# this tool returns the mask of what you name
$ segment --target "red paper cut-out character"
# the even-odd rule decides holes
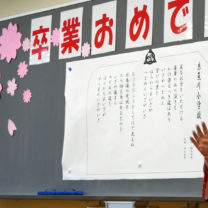
[[[72,48],[74,48],[77,52],[79,49],[79,47],[80,39],[78,35],[79,31],[80,24],[79,19],[78,17],[70,19],[64,21],[63,25],[62,32],[64,32],[63,37],[64,35],[63,43],[61,45],[62,49],[63,48],[61,52],[64,55],[67,50],[68,48],[68,53],[72,53]]]
[[[175,10],[173,12],[171,19],[171,28],[173,32],[173,33],[178,34],[182,33],[187,30],[187,25],[186,23],[180,26],[176,26],[176,18],[178,14],[181,9],[182,9],[182,10],[184,18],[187,14],[189,14],[188,6],[187,6],[184,8],[183,9],[182,8],[184,5],[189,3],[189,0],[175,0],[168,3],[168,10],[173,9],[171,8],[175,8]]]
[[[143,34],[143,38],[145,41],[147,37],[149,32],[150,24],[150,20],[149,16],[147,12],[147,5],[143,5],[143,10],[139,11],[137,6],[135,9],[134,7],[134,15],[131,21],[129,31],[131,40],[134,41],[136,41],[138,38],[144,25],[144,21],[145,23],[145,29]],[[139,26],[135,34],[134,32],[134,27],[137,26]]]
[[[38,30],[34,30],[32,34],[34,37],[35,35],[34,44],[33,42],[33,47],[37,47],[39,48],[32,49],[32,55],[37,54],[38,54],[38,60],[41,60],[42,58],[42,52],[44,51],[48,51],[48,47],[43,47],[44,44],[47,44],[48,40],[46,36],[46,33],[49,32],[49,28],[43,28],[42,24]],[[41,34],[42,34],[42,36],[41,40],[39,39]]]
[[[100,25],[101,25],[101,27],[97,32],[95,36],[95,38],[94,43],[96,48],[100,48],[103,46],[105,39],[105,35],[107,31],[109,34],[109,40],[108,44],[111,45],[112,45],[113,39],[113,32],[111,27],[113,26],[113,22],[114,23],[112,18],[107,17],[106,13],[105,15],[104,13],[102,16],[102,19],[96,21],[95,24],[96,27]],[[108,22],[108,26],[107,24]],[[100,37],[101,35],[101,39]]]

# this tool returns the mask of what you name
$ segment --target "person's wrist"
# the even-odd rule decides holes
[[[208,170],[208,156],[207,156],[205,157],[204,158],[204,162],[205,164],[207,172]]]

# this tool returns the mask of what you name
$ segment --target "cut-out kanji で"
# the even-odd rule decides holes
[[[178,34],[182,33],[187,30],[187,25],[186,23],[180,26],[177,26],[176,24],[176,20],[177,16],[181,9],[182,9],[183,14],[184,18],[188,13],[189,15],[189,11],[187,3],[188,4],[189,4],[189,0],[175,0],[168,3],[168,10],[175,8],[174,9],[174,10],[171,17],[171,21],[170,23],[172,32],[176,34]]]

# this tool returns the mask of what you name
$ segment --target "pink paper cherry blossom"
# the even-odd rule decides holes
[[[85,45],[82,46],[82,55],[84,58],[89,56],[91,47],[90,48],[90,44],[87,42],[83,44]]]
[[[24,62],[20,62],[20,64],[19,64],[17,73],[20,78],[24,78],[24,77],[28,72],[28,68],[27,68],[28,66],[29,65],[25,63],[25,60]]]
[[[8,131],[11,137],[12,136],[14,135],[14,131],[18,130],[17,129],[15,123],[10,119],[8,119]]]
[[[28,89],[24,91],[23,96],[23,100],[25,103],[29,103],[31,101],[32,95],[31,91],[32,90]]]
[[[17,86],[15,78],[11,79],[13,80],[8,80],[7,85],[8,85],[7,92],[9,94],[12,96],[14,96],[15,92],[17,88]]]
[[[17,54],[17,48],[18,50],[21,46],[21,41],[22,34],[19,32],[17,32],[17,24],[12,25],[11,21],[8,26],[8,30],[7,28],[3,28],[2,30],[2,34],[0,37],[0,50],[1,60],[6,59],[6,60],[8,63],[12,60],[10,59],[15,59]]]
[[[22,44],[23,51],[26,52],[30,49],[30,42],[29,38],[25,38]]]
[[[59,46],[60,38],[60,30],[61,29],[55,28],[52,33],[51,37],[51,41],[53,44],[53,46]]]

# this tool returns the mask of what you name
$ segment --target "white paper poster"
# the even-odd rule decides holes
[[[111,1],[109,2],[93,6],[92,13],[92,35],[91,40],[92,50],[91,54],[93,55],[97,54],[106,53],[111,51],[115,51],[116,35],[116,9],[117,1]]]
[[[51,25],[52,17],[51,15],[49,16],[42,17],[40,18],[32,19],[31,26],[31,37],[30,56],[30,65],[39,64],[50,62],[50,55],[51,35]]]
[[[141,46],[151,45],[152,43],[152,35],[153,15],[153,0],[128,0],[127,3],[127,12],[126,33],[126,48],[143,47]]]
[[[169,42],[180,41],[190,39],[192,39],[193,33],[193,0],[165,0],[165,7],[164,28],[164,41],[165,43]]]
[[[205,18],[204,31],[204,36],[207,37],[208,37],[208,1],[206,0],[205,3]]]
[[[81,55],[82,33],[82,28],[83,12],[83,8],[80,8],[71,10],[61,12],[60,26],[60,36],[59,55],[59,59],[63,59],[68,58],[79,56]]]
[[[65,131],[62,163],[64,180],[76,180],[81,179],[85,180],[96,179],[125,179],[194,178],[203,176],[203,158],[190,141],[190,137],[195,126],[203,121],[208,122],[208,42],[203,42],[162,48],[154,50],[157,62],[150,65],[143,64],[148,51],[142,51],[67,63],[66,68],[72,67],[66,73],[65,98],[66,102],[65,115]]]

